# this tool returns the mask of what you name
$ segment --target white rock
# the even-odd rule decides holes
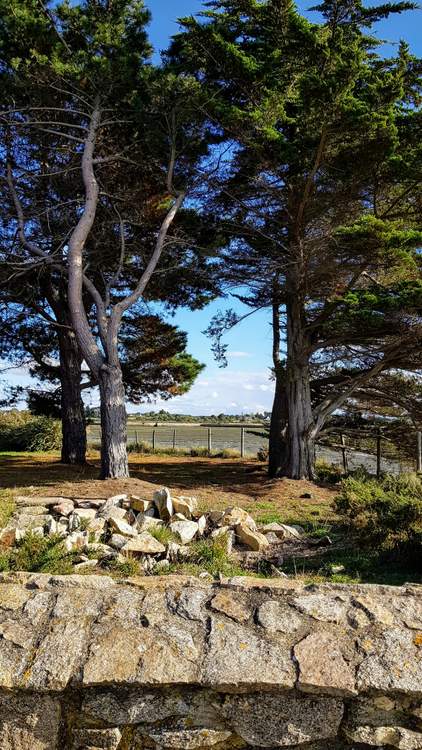
[[[93,568],[97,566],[100,560],[96,559],[89,559],[89,560],[76,564],[73,569],[76,570],[91,568]]]
[[[79,508],[79,507],[74,510],[74,515],[78,517],[82,520],[82,519],[90,521],[91,520],[95,518],[96,516],[97,511],[93,508]]]
[[[255,531],[245,524],[239,523],[235,528],[237,536],[241,542],[253,551],[257,551],[259,552],[267,548],[269,544],[265,536],[257,531]]]
[[[304,537],[305,532],[303,528],[299,526],[292,526],[284,524],[280,524],[283,529],[285,533],[285,537],[288,538],[296,538],[300,539],[303,535]]]
[[[190,496],[179,496],[177,499],[183,503],[187,504],[192,514],[193,513],[198,510],[198,501],[196,497]]]
[[[15,533],[15,541],[21,541],[27,534],[31,534],[39,536],[44,536],[44,526],[34,526],[32,527],[27,527],[21,528],[17,527]]]
[[[69,516],[74,510],[74,505],[73,501],[69,500],[65,500],[60,503],[52,507],[52,511],[56,514],[62,516]]]
[[[128,495],[125,493],[123,493],[110,497],[107,502],[111,502],[115,505],[119,504],[120,502],[128,499]]]
[[[235,527],[240,524],[242,524],[247,527],[254,531],[256,530],[256,524],[253,518],[243,509],[239,507],[233,507],[225,509],[223,517],[218,522],[218,526],[224,526]]]
[[[144,513],[152,507],[151,501],[143,499],[138,496],[132,495],[130,499],[130,507],[135,511]]]
[[[136,528],[140,531],[144,531],[152,528],[156,528],[164,526],[164,522],[160,519],[154,518],[142,513],[137,516],[136,523]]]
[[[49,515],[47,518],[45,525],[45,532],[49,535],[57,534],[58,532],[58,523],[54,518],[54,517]]]
[[[176,536],[180,540],[182,544],[187,544],[193,540],[198,532],[198,525],[196,522],[187,520],[183,521],[180,520],[170,524],[170,529]]]
[[[203,515],[197,520],[198,528],[198,534],[202,536],[205,532],[207,524],[207,519],[205,515]]]
[[[110,546],[118,550],[120,550],[127,542],[127,537],[124,536],[116,533],[117,534],[112,534],[112,535],[109,541]]]
[[[60,517],[57,521],[57,533],[65,536],[68,534],[69,530],[69,523],[68,519],[64,517]]]
[[[137,536],[137,531],[125,521],[119,518],[110,518],[109,521],[110,527],[116,531],[117,533],[127,537],[131,537],[133,538]]]
[[[105,504],[106,500],[104,499],[98,499],[82,498],[80,499],[75,499],[73,501],[78,508],[84,508],[86,509],[93,508],[97,510],[101,508]]]
[[[183,521],[190,520],[182,513],[178,512],[174,514],[170,520],[171,524],[172,523],[176,521]]]
[[[81,522],[81,517],[73,512],[69,515],[69,530],[71,533],[75,531],[80,528]]]
[[[173,497],[172,500],[175,514],[179,513],[183,514],[186,519],[191,519],[191,515],[194,509],[193,505],[189,502],[189,498]]]
[[[112,518],[122,519],[127,521],[127,510],[117,506],[112,506],[107,509],[102,509],[98,516],[108,521]]]
[[[98,512],[98,516],[102,517],[106,517],[107,514],[110,509],[118,506],[121,500],[119,498],[123,499],[127,497],[126,495],[124,496],[115,496],[108,499],[101,507]]]
[[[106,523],[105,519],[100,517],[96,517],[89,522],[87,529],[91,538],[92,535],[97,543],[103,533]]]
[[[70,552],[74,550],[82,550],[87,548],[88,542],[88,536],[87,532],[82,532],[74,531],[66,537],[63,543],[66,551]]]
[[[155,490],[153,497],[153,501],[158,511],[160,518],[166,522],[168,522],[174,513],[173,505],[169,489],[165,487],[161,489],[156,491]]]
[[[167,546],[166,559],[168,559],[170,563],[177,562],[180,560],[182,560],[190,555],[190,551],[189,547],[185,547],[174,542],[169,542]]]
[[[148,532],[142,532],[137,538],[129,541],[121,549],[121,554],[129,558],[135,558],[140,557],[145,554],[161,554],[165,552],[165,547]]]

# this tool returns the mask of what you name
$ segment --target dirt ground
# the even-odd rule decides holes
[[[267,480],[265,466],[255,460],[198,458],[130,455],[131,479],[99,481],[99,463],[97,454],[90,454],[86,467],[70,467],[59,464],[57,455],[47,454],[16,454],[0,454],[0,488],[13,494],[44,495],[57,495],[65,497],[103,497],[122,492],[127,492],[150,498],[156,486],[167,486],[176,494],[191,494],[197,496],[202,510],[219,509],[234,505],[245,508],[259,521],[309,522],[319,525],[335,520],[331,502],[336,494],[336,488],[316,485],[307,481],[279,480]]]

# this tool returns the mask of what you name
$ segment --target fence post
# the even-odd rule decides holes
[[[211,453],[212,449],[212,428],[210,427],[208,427],[208,452]]]
[[[379,478],[381,474],[381,429],[379,428],[378,427],[377,436],[377,478]]]
[[[418,430],[417,435],[417,471],[418,473],[422,473],[422,432]]]
[[[135,432],[136,445],[139,445],[139,434],[137,429]]]
[[[341,439],[343,463],[344,472],[347,474],[349,470],[348,467],[348,461],[346,447],[346,442],[344,434],[341,434]]]
[[[176,446],[176,429],[174,429],[173,432],[173,450],[175,450]]]
[[[245,454],[245,428],[243,427],[241,427],[241,457],[244,458]]]
[[[157,430],[153,429],[152,438],[152,447],[153,451],[155,450],[156,446],[156,431]]]

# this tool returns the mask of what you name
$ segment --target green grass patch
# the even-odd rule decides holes
[[[410,566],[402,562],[393,561],[386,555],[377,551],[369,551],[352,548],[341,550],[327,551],[323,557],[307,558],[298,558],[286,560],[282,570],[289,575],[303,579],[308,583],[330,582],[337,583],[373,583],[389,585],[402,585],[407,582],[422,583],[422,574],[419,566]],[[337,573],[336,569],[341,566],[345,569]]]
[[[17,543],[15,547],[2,553],[0,557],[0,571],[17,571],[42,572],[63,575],[73,573],[73,560],[78,553],[65,551],[62,537],[58,535],[53,535],[45,537],[29,532],[24,538]]]
[[[172,531],[166,526],[155,526],[157,527],[152,527],[147,530],[156,540],[165,546],[172,542],[176,541],[176,538]]]
[[[141,455],[174,456],[185,457],[223,458],[223,459],[240,458],[241,456],[240,452],[236,450],[227,448],[220,450],[211,450],[210,452],[206,446],[201,446],[190,448],[185,448],[157,447],[153,448],[152,444],[144,442],[138,443],[130,443],[127,448],[128,452]],[[99,449],[99,445],[93,445],[94,448]]]
[[[15,504],[11,494],[9,490],[0,490],[0,528],[7,526],[9,520],[15,509]]]

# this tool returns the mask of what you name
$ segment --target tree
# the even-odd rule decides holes
[[[327,0],[316,8],[323,18],[318,24],[306,20],[289,0],[215,0],[199,19],[186,18],[170,54],[176,70],[196,74],[209,98],[207,113],[226,141],[228,152],[215,181],[210,208],[223,218],[228,238],[221,268],[227,282],[252,309],[268,307],[272,310],[275,395],[271,427],[270,476],[286,475],[296,479],[314,477],[315,442],[329,419],[356,390],[365,386],[384,371],[420,368],[422,287],[420,274],[421,214],[420,187],[422,179],[421,160],[420,63],[402,42],[396,56],[385,60],[376,49],[379,43],[369,30],[381,18],[413,8],[413,3],[401,2],[367,8],[358,0]],[[237,316],[231,313],[215,320],[210,330],[219,340],[224,329],[237,323]],[[314,386],[328,383],[329,390]]]
[[[72,329],[66,303],[66,289],[59,277],[55,279],[47,274],[36,276],[32,273],[15,280],[11,287],[3,285],[0,294],[0,319],[1,323],[0,340],[0,353],[3,358],[15,363],[26,362],[31,374],[44,382],[55,384],[55,392],[44,391],[40,395],[30,389],[27,395],[31,412],[60,417],[62,422],[62,440],[61,461],[66,464],[83,465],[86,459],[86,428],[83,399],[81,395],[84,379],[82,367],[82,358],[76,338]],[[21,392],[19,397],[26,395]]]
[[[0,308],[0,354],[4,359],[17,365],[26,364],[31,375],[40,381],[41,388],[14,388],[9,401],[9,405],[26,398],[29,410],[34,414],[60,418],[62,422],[62,463],[81,464],[85,463],[86,439],[85,411],[81,393],[94,386],[87,370],[82,368],[82,361],[74,334],[69,327],[57,324],[49,305],[41,297],[38,288],[35,309],[30,308],[30,299],[21,300],[20,307],[16,299]],[[132,315],[123,324],[121,340],[123,377],[127,394],[133,403],[147,402],[157,397],[168,399],[187,392],[204,366],[186,352],[187,337],[185,333],[165,322],[157,315]],[[70,338],[76,357],[69,356],[69,348],[63,345],[63,337]],[[32,295],[37,290],[33,284]]]
[[[141,2],[122,0],[112,3],[87,0],[79,5],[34,6],[29,0],[15,13],[15,3],[1,3],[4,18],[1,43],[6,95],[2,141],[7,163],[5,178],[15,220],[8,223],[11,237],[16,232],[20,242],[9,262],[46,266],[66,274],[68,309],[81,353],[100,391],[102,434],[102,477],[127,476],[125,391],[120,356],[119,333],[124,315],[145,296],[165,249],[167,267],[176,259],[179,283],[196,266],[204,266],[203,251],[197,248],[178,217],[189,216],[193,209],[181,209],[188,195],[192,200],[200,166],[207,154],[208,142],[201,120],[189,103],[199,90],[189,78],[178,79],[148,64],[150,50],[144,29],[149,17]],[[73,218],[66,239],[57,245],[40,224],[33,200],[35,184],[45,181],[52,186],[42,213],[62,211],[62,190],[54,194],[56,176],[68,185],[67,207]],[[96,322],[94,326],[87,312],[84,296],[89,295]],[[165,279],[166,265],[159,270]]]

